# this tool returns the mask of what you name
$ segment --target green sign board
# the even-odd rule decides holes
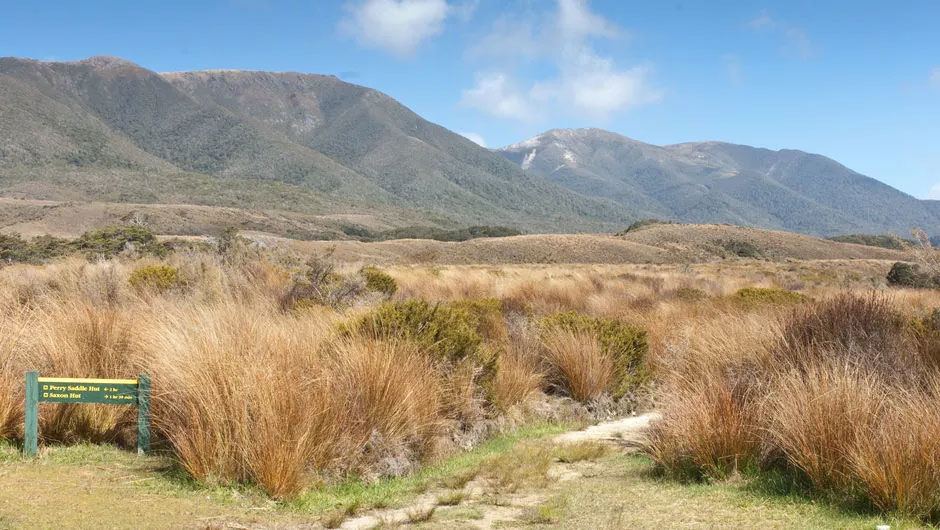
[[[38,402],[69,403],[90,403],[126,405],[137,404],[138,380],[108,379],[40,378],[38,380],[39,388]]]
[[[29,456],[36,455],[38,447],[38,404],[42,402],[53,403],[88,403],[122,405],[138,405],[138,452],[142,454],[149,451],[150,439],[150,381],[148,375],[142,375],[137,379],[91,379],[40,377],[37,371],[26,372],[25,427],[25,439],[24,450]]]

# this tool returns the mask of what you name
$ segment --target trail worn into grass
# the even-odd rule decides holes
[[[554,441],[562,443],[588,442],[593,441],[615,443],[619,445],[634,446],[642,442],[642,438],[652,422],[658,419],[660,415],[654,412],[649,412],[643,414],[597,424],[578,431],[570,431],[556,437]]]

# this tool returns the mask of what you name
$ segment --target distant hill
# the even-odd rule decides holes
[[[384,94],[328,76],[291,73],[217,71],[158,74],[127,61],[111,57],[97,57],[75,62],[44,62],[13,57],[0,60],[0,195],[30,199],[202,205],[288,211],[319,215],[362,214],[394,226],[433,226],[457,228],[473,225],[504,225],[534,231],[615,229],[630,217],[618,206],[603,199],[586,198],[522,170],[497,154],[424,119]]]
[[[893,262],[910,260],[913,256],[909,252],[831,241],[806,235],[777,231],[721,225],[654,224],[622,235],[588,234],[538,234],[509,237],[475,239],[461,242],[447,242],[411,239],[365,243],[357,241],[320,242],[314,241],[285,241],[279,242],[309,252],[329,254],[338,261],[396,264],[604,263],[608,264],[631,263],[669,264],[749,261],[729,250],[729,242],[753,248],[762,263],[789,259],[808,260],[879,260],[870,264],[875,271],[873,276],[883,280]],[[266,236],[252,236],[264,241]]]
[[[700,223],[726,223],[764,227],[826,236],[853,233],[893,233],[906,237],[912,228],[919,227],[931,234],[940,234],[940,201],[919,200],[878,181],[855,172],[826,157],[793,150],[771,150],[717,142],[702,142],[663,146],[650,145],[601,129],[562,129],[549,131],[528,140],[500,149],[501,154],[527,171],[584,195],[608,198],[620,204],[637,218],[657,218]]]

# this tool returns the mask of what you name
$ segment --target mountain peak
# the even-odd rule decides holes
[[[135,67],[139,67],[138,65],[125,59],[114,56],[104,55],[97,55],[74,62],[78,64],[82,64],[97,68],[107,68],[131,66]]]
[[[617,133],[597,128],[560,128],[549,130],[521,142],[503,147],[499,151],[517,152],[527,150],[554,143],[563,144],[576,141],[587,142],[595,140],[610,140],[640,144],[642,143]]]

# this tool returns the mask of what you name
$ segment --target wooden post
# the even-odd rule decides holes
[[[24,451],[26,455],[31,457],[36,455],[38,450],[38,410],[39,394],[38,371],[27,371],[25,377],[25,410]]]
[[[147,374],[141,374],[138,379],[138,394],[137,398],[138,412],[138,440],[137,444],[138,454],[141,455],[148,453],[150,449],[150,396],[151,392],[150,379]]]

